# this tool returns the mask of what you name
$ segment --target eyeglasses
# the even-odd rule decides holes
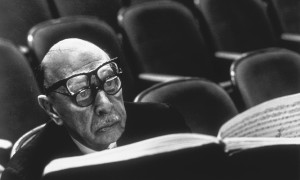
[[[102,64],[94,70],[90,72],[77,74],[69,77],[65,79],[59,81],[55,83],[51,86],[44,89],[47,95],[54,92],[68,96],[73,100],[73,102],[79,106],[84,107],[88,106],[93,103],[94,100],[98,91],[99,90],[103,90],[106,94],[110,95],[114,95],[121,90],[121,81],[119,77],[122,73],[122,71],[115,62],[116,58],[115,58]],[[68,93],[56,91],[60,86],[64,86],[67,89]]]

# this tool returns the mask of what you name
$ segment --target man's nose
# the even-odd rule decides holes
[[[95,110],[97,115],[106,114],[104,113],[109,113],[111,110],[113,106],[113,105],[110,100],[106,93],[104,91],[100,90],[101,91],[98,91],[96,96],[95,99]]]

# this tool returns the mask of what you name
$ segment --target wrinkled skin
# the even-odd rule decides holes
[[[82,107],[78,106],[72,101],[70,97],[57,93],[53,92],[48,96],[42,95],[38,96],[39,103],[57,125],[63,125],[68,131],[71,136],[84,145],[95,150],[101,150],[107,148],[109,144],[117,141],[125,130],[126,114],[121,89],[116,95],[107,95],[104,91],[99,90],[93,103],[86,107]],[[66,39],[54,45],[42,61],[42,65],[44,68],[45,80],[44,82],[45,86],[49,86],[58,81],[79,73],[92,71],[105,62],[110,60],[109,56],[101,49],[93,44],[79,39]],[[62,92],[67,92],[63,86],[56,90]]]

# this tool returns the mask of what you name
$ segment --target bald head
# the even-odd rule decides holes
[[[83,72],[87,72],[95,68],[101,64],[109,60],[109,56],[100,48],[93,44],[87,41],[79,39],[71,38],[73,39],[66,39],[59,42],[52,46],[42,61],[41,66],[44,72],[44,85],[47,87],[60,80],[79,73]]]

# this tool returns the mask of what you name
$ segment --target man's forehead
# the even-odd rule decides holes
[[[45,67],[45,79],[47,84],[50,85],[62,79],[64,79],[73,75],[93,70],[105,62],[110,60],[109,56],[101,49],[96,46],[92,44],[87,44],[89,48],[85,46],[81,48],[77,46],[71,47],[63,47],[55,48],[51,49],[44,59]]]

